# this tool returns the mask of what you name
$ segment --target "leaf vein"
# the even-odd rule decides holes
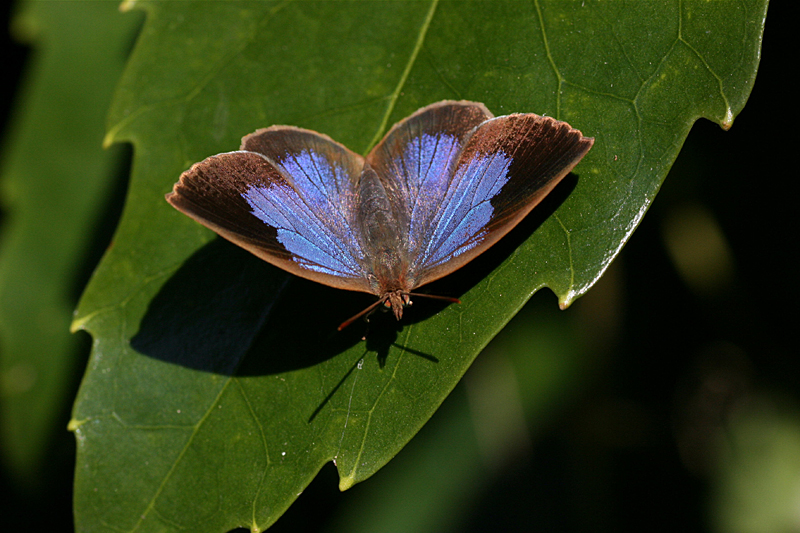
[[[149,513],[155,509],[155,503],[165,488],[167,483],[180,463],[193,442],[194,438],[198,435],[200,429],[213,411],[213,406],[218,405],[220,399],[227,389],[233,378],[229,377],[224,384],[206,412],[197,422],[192,433],[183,447],[162,481],[159,485],[144,511],[139,516],[139,520],[131,531],[135,531],[139,529]]]
[[[386,111],[373,139],[370,142],[367,148],[367,152],[379,141],[387,127],[391,115],[402,90],[415,63],[423,44],[438,4],[439,0],[432,0],[431,4],[425,19],[420,29],[417,40],[404,70],[392,95],[390,96]]]
[[[563,78],[558,68],[551,52],[542,14],[539,0],[534,1],[539,22],[543,45],[545,49],[546,55],[557,79],[556,102],[556,111],[554,117],[558,119],[561,114],[561,97]]]

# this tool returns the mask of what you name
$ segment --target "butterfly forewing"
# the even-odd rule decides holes
[[[352,229],[354,187],[364,159],[327,137],[307,130],[280,126],[261,130],[244,138],[241,151],[214,156],[199,163],[183,174],[168,199],[175,207],[235,243],[247,249],[259,257],[294,274],[339,288],[371,292],[364,268],[364,255],[358,233]]]

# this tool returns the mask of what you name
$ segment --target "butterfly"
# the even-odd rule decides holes
[[[292,126],[271,126],[243,137],[240,150],[211,156],[185,171],[166,198],[173,207],[262,259],[293,274],[337,288],[372,293],[380,299],[341,325],[340,329],[383,304],[400,319],[412,296],[431,296],[412,292],[417,288],[452,273],[488,249],[515,226],[569,173],[595,142],[567,123],[530,113],[495,117],[481,102],[443,101],[426,106],[394,125],[365,158],[323,134]]]

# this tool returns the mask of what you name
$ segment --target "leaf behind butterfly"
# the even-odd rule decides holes
[[[70,424],[78,439],[75,516],[80,530],[219,531],[243,525],[257,532],[275,521],[327,462],[335,459],[343,489],[370,476],[390,460],[430,417],[485,345],[539,288],[550,286],[564,307],[590,288],[625,243],[649,206],[694,120],[704,116],[728,127],[746,100],[755,75],[766,6],[764,2],[635,4],[574,2],[215,3],[137,2],[149,15],[111,110],[108,141],[134,143],[135,157],[128,203],[113,243],[84,295],[73,326],[91,331],[96,345]],[[399,323],[383,315],[371,321],[365,342],[356,326],[337,334],[336,325],[372,301],[371,296],[340,291],[292,278],[226,243],[168,206],[163,198],[183,170],[210,155],[235,149],[242,135],[273,124],[295,125],[323,133],[364,155],[392,124],[426,104],[445,99],[481,100],[496,115],[532,111],[564,120],[596,140],[593,150],[523,223],[491,250],[457,272],[427,287],[434,293],[461,297],[461,306],[419,299]]]

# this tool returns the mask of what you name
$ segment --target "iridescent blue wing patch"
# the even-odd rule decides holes
[[[363,251],[359,236],[352,228],[354,188],[364,164],[363,158],[323,135],[294,127],[278,126],[258,131],[243,138],[241,151],[219,154],[196,164],[183,174],[167,199],[176,208],[261,258],[294,274],[339,288],[373,292],[368,283]]]

